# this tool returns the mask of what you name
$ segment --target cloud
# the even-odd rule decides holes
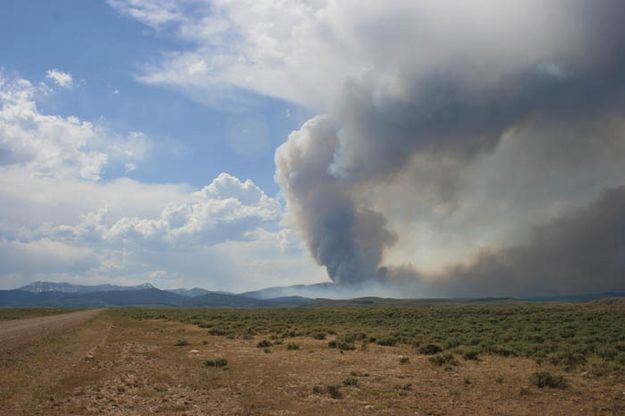
[[[96,259],[92,251],[87,248],[73,246],[60,242],[44,239],[28,243],[17,241],[9,241],[2,239],[0,243],[0,265],[0,275],[47,273],[53,274],[61,272],[68,273],[79,273],[87,271]]]
[[[197,88],[204,95],[242,93],[248,91],[285,99],[322,111],[330,109],[348,81],[366,75],[378,84],[380,94],[392,90],[400,94],[404,88],[402,81],[410,75],[424,85],[432,81],[429,77],[440,69],[462,67],[462,73],[438,72],[442,76],[455,76],[457,82],[470,81],[478,94],[503,82],[520,68],[534,67],[536,73],[548,78],[561,78],[575,72],[569,65],[571,60],[580,60],[585,65],[594,65],[607,48],[600,47],[614,29],[595,32],[595,27],[606,21],[618,21],[619,4],[612,1],[598,9],[590,10],[586,1],[556,1],[546,4],[537,0],[517,1],[501,5],[482,0],[464,4],[442,4],[433,0],[421,1],[393,0],[386,3],[324,0],[315,2],[258,0],[228,1],[181,0],[165,2],[130,0],[117,0],[108,2],[118,11],[151,26],[157,21],[171,23],[161,31],[184,44],[179,51],[168,52],[158,64],[146,67],[140,78],[146,82],[177,87],[190,94]]]
[[[334,36],[332,22],[326,22],[324,2],[303,3],[291,0],[279,3],[268,1],[174,1],[167,4],[129,0],[116,0],[109,2],[119,12],[130,16],[192,47],[164,54],[162,62],[149,66],[137,77],[143,82],[180,89],[199,101],[210,103],[223,97],[240,102],[254,101],[254,97],[249,91],[302,103],[319,103],[327,98],[322,96],[336,90],[337,82],[323,73],[344,73],[351,55],[347,50],[336,50],[327,47],[324,36]],[[311,83],[311,76],[332,83],[320,89],[317,82]],[[318,18],[323,20],[321,27],[318,23]]]
[[[106,0],[111,6],[139,21],[154,28],[159,28],[169,23],[179,22],[184,20],[184,16],[180,9],[180,5],[175,2],[164,0]]]
[[[260,287],[258,277],[264,273],[271,284],[287,284],[297,278],[319,280],[323,276],[293,241],[287,242],[288,227],[282,224],[284,210],[279,201],[268,195],[253,182],[223,172],[203,187],[197,188],[184,184],[148,183],[110,174],[106,171],[119,165],[119,172],[141,169],[141,164],[150,146],[150,140],[141,132],[120,133],[77,117],[43,113],[37,106],[37,99],[45,92],[27,79],[9,77],[0,73],[0,227],[0,287],[10,288],[36,280],[62,280],[84,283],[108,282],[135,283],[150,281],[163,287],[196,286],[235,290]]]
[[[435,280],[451,294],[473,293],[506,283],[510,294],[548,292],[558,289],[592,291],[594,280],[624,288],[614,276],[623,275],[623,265],[601,267],[607,256],[621,258],[622,247],[609,248],[593,244],[612,239],[610,232],[597,221],[585,228],[584,210],[609,204],[619,205],[619,199],[601,196],[623,185],[625,149],[624,135],[625,32],[620,22],[625,16],[622,2],[553,1],[523,0],[501,3],[480,0],[469,3],[395,0],[387,2],[325,1],[303,2],[300,1],[174,2],[180,16],[161,32],[185,45],[138,74],[142,82],[176,88],[202,101],[258,94],[286,99],[320,113],[291,135],[276,153],[276,178],[288,202],[288,215],[304,237],[309,252],[334,281],[349,284],[386,282],[390,279],[410,281],[417,291],[436,287]],[[589,241],[573,246],[556,236],[561,224],[585,230]],[[555,238],[562,243],[562,253],[555,253],[541,238]],[[583,279],[562,264],[567,258],[586,272]],[[621,227],[618,211],[611,226]],[[601,276],[590,277],[590,263]],[[570,235],[571,240],[580,240],[585,233]],[[583,264],[575,259],[589,256]],[[130,14],[119,3],[118,10]]]
[[[268,196],[249,180],[245,181],[224,173],[203,188],[197,189],[184,185],[146,184],[126,178],[94,182],[75,178],[25,177],[15,173],[0,178],[0,203],[4,207],[0,227],[0,235],[5,254],[11,258],[0,272],[3,287],[13,286],[33,280],[64,280],[78,282],[116,282],[133,283],[150,281],[163,287],[184,286],[198,286],[235,291],[262,287],[267,284],[281,285],[304,281],[316,282],[324,277],[294,240],[284,241],[290,233],[282,224],[283,209],[277,200]],[[25,265],[35,257],[37,264]]]
[[[240,241],[253,239],[252,232],[261,227],[277,222],[282,214],[281,205],[274,199],[269,197],[249,180],[242,182],[237,178],[226,173],[222,173],[209,184],[198,191],[188,194],[184,202],[166,204],[157,218],[123,217],[108,225],[106,223],[106,210],[100,210],[87,214],[81,223],[75,226],[57,226],[48,231],[55,237],[73,240],[99,241],[115,245],[123,242],[156,249],[185,249],[198,246],[210,246],[226,241]]]
[[[36,101],[40,92],[30,81],[23,79],[10,79],[0,71],[0,170],[24,168],[32,175],[66,178],[74,177],[94,181],[100,180],[107,165],[113,163],[131,162],[140,160],[146,152],[150,141],[140,132],[133,132],[125,136],[112,133],[104,127],[70,116],[66,117],[44,114],[39,111]]]
[[[54,82],[58,86],[64,88],[72,88],[74,80],[71,74],[66,72],[61,71],[57,69],[51,69],[46,72],[46,77]]]

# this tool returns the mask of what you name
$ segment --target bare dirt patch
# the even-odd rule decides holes
[[[52,415],[146,415],[150,414],[193,415],[234,415],[245,414],[245,408],[231,387],[213,383],[213,379],[209,377],[198,358],[189,355],[190,346],[176,346],[176,340],[182,336],[194,336],[194,331],[189,331],[180,324],[166,323],[148,323],[135,321],[125,318],[112,319],[112,327],[105,343],[98,347],[91,356],[81,362],[51,389],[49,394],[55,400],[39,402],[31,414]]]

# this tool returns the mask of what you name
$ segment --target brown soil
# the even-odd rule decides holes
[[[533,361],[498,357],[484,357],[479,361],[460,361],[459,365],[448,370],[434,366],[425,356],[417,355],[410,347],[386,347],[371,345],[365,350],[341,352],[327,347],[327,342],[308,338],[292,339],[265,352],[256,346],[260,338],[243,340],[209,336],[204,329],[166,321],[139,321],[121,317],[113,312],[105,312],[78,329],[70,330],[63,335],[33,343],[8,357],[2,356],[0,378],[0,414],[63,415],[357,415],[625,415],[625,380],[612,376],[597,377],[578,372],[564,373],[569,385],[566,389],[537,388],[527,381],[533,372],[541,370]],[[203,367],[203,360],[223,357],[229,361],[225,368]],[[332,398],[328,391],[329,384],[339,386],[339,398]],[[287,343],[299,343],[299,350],[287,350]],[[346,378],[356,379],[356,385],[342,385]],[[400,364],[400,355],[409,357],[409,363]],[[189,345],[175,346],[180,339],[186,340]]]
[[[50,316],[0,321],[0,352],[6,353],[17,349],[21,346],[43,337],[64,331],[72,327],[80,324],[97,315],[102,310],[88,310],[76,312],[54,315]]]

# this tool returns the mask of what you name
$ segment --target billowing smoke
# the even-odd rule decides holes
[[[326,117],[318,117],[307,122],[300,132],[281,148],[277,157],[277,175],[290,204],[289,208],[297,219],[298,225],[305,235],[310,249],[318,263],[326,266],[329,275],[333,280],[343,283],[354,283],[365,280],[374,280],[378,275],[378,266],[381,262],[384,249],[396,241],[396,235],[387,229],[385,216],[365,207],[360,207],[354,199],[355,185],[336,177],[328,169],[332,162],[339,142],[334,124]]]
[[[345,79],[328,112],[307,122],[276,151],[276,177],[287,200],[290,213],[318,264],[325,266],[331,279],[340,284],[359,285],[397,283],[400,291],[413,290],[412,295],[490,295],[564,293],[625,288],[625,24],[625,3],[618,1],[566,1],[540,2],[475,2],[475,9],[452,2],[395,2],[384,15],[357,25],[359,43],[351,46],[367,57],[368,67]]]
[[[538,288],[542,294],[556,294],[568,291],[598,292],[624,288],[625,272],[625,187],[607,190],[590,206],[564,216],[534,230],[528,243],[492,252],[481,252],[470,265],[453,267],[433,282],[432,293],[461,293],[472,296],[500,296],[510,293],[532,296]]]

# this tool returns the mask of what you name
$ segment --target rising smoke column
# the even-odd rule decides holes
[[[285,144],[281,147],[276,156],[277,171],[276,176],[290,204],[289,207],[296,220],[299,227],[305,234],[309,249],[319,264],[326,266],[329,276],[335,281],[341,283],[356,283],[362,281],[374,280],[380,277],[377,270],[385,248],[392,246],[396,240],[396,236],[386,228],[386,220],[382,215],[374,211],[358,207],[352,197],[350,185],[332,175],[329,171],[338,142],[334,125],[328,117],[319,116],[309,121]]]
[[[489,6],[497,10],[461,19],[451,7],[447,11],[403,8],[401,19],[368,27],[381,50],[372,52],[369,68],[347,79],[328,114],[310,119],[276,151],[276,177],[286,197],[290,212],[316,261],[325,267],[333,281],[349,284],[391,280],[419,280],[435,294],[500,294],[508,288],[514,293],[591,290],[593,278],[602,282],[601,289],[625,288],[622,239],[624,211],[619,186],[625,184],[625,168],[614,161],[625,160],[625,127],[619,121],[625,117],[625,34],[621,23],[625,17],[625,5],[619,1],[533,3]],[[386,265],[386,259],[401,243],[401,223],[394,216],[396,206],[417,211],[423,189],[435,189],[432,210],[443,202],[460,213],[473,203],[473,194],[493,195],[493,204],[517,184],[504,165],[496,165],[490,175],[502,175],[502,182],[482,181],[476,173],[490,155],[499,155],[505,145],[520,148],[519,156],[532,152],[531,163],[519,166],[519,176],[526,177],[535,172],[538,178],[527,184],[545,189],[541,194],[522,191],[538,201],[519,201],[523,215],[531,217],[524,242],[500,241],[461,264],[450,264],[443,272],[421,273],[418,266]],[[441,171],[423,169],[424,160],[432,167],[450,160],[452,168],[442,174],[451,176],[445,193],[439,189]],[[611,213],[606,222],[588,220],[598,211]],[[475,214],[455,229],[460,234],[476,220]],[[579,193],[557,199],[553,195],[562,188]],[[567,236],[563,229],[580,227],[585,231]],[[502,221],[513,224],[518,218],[502,215]],[[488,19],[501,19],[498,25]]]

